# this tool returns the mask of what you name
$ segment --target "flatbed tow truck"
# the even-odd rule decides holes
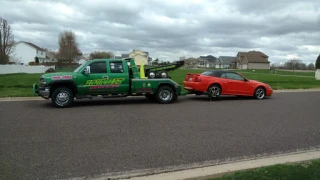
[[[136,96],[144,96],[150,100],[163,104],[171,103],[178,100],[178,96],[185,96],[187,93],[183,93],[181,85],[171,79],[166,71],[177,69],[183,65],[183,60],[177,63],[172,65],[144,69],[143,65],[138,69],[133,58],[128,58],[126,59],[96,59],[88,61],[77,68],[72,72],[47,73],[40,77],[40,86],[36,83],[33,84],[33,92],[35,96],[39,96],[45,99],[51,99],[52,104],[56,107],[62,108],[72,106],[75,99],[80,99],[87,98],[91,99],[98,98],[102,98]]]

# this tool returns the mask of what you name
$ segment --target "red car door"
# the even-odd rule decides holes
[[[227,86],[229,94],[240,95],[244,95],[249,93],[250,84],[244,78],[238,74],[234,72],[226,72],[226,77],[228,80],[228,86]]]

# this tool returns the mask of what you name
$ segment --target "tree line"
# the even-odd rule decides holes
[[[296,70],[315,70],[316,68],[316,65],[313,63],[311,63],[307,64],[303,62],[299,59],[294,58],[287,61],[282,65],[271,64],[271,69],[281,69]],[[316,64],[319,60],[319,64],[320,66],[320,54],[317,59]],[[317,69],[320,68],[320,67],[317,68]]]

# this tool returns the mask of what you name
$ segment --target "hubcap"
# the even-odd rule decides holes
[[[69,94],[65,92],[61,92],[57,95],[56,102],[61,105],[62,105],[66,103],[67,101],[68,103],[69,98]]]
[[[263,90],[262,89],[258,89],[256,93],[256,96],[260,99],[262,99],[264,96],[265,95]]]
[[[162,90],[159,94],[159,96],[161,100],[165,100],[166,101],[171,99],[172,97],[172,93],[168,90]]]
[[[215,86],[215,87],[210,88],[210,95],[213,97],[219,96],[220,94],[220,88]]]

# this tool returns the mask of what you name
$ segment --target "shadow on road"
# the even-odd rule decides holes
[[[74,102],[73,106],[70,108],[75,107],[94,106],[118,106],[131,105],[135,106],[156,105],[166,105],[164,104],[159,104],[158,102],[149,100],[144,97],[121,97],[119,98],[113,98],[93,99],[75,99]],[[46,107],[54,107],[51,102],[51,100],[45,104]],[[187,99],[183,98],[180,98],[177,102],[171,103],[174,104],[179,103]]]
[[[234,100],[236,101],[241,100],[257,100],[253,97],[247,96],[220,96],[222,97],[218,100],[211,99],[213,100],[210,101],[227,101]],[[203,95],[199,96],[192,96],[188,97],[188,100],[197,101],[209,101],[209,98],[206,96]],[[267,100],[271,98],[272,97],[264,97],[266,98],[262,100]]]
[[[143,97],[122,97],[120,98],[115,98],[93,99],[75,99],[72,107],[98,106],[120,106],[129,105],[138,106],[153,105],[151,106],[158,105],[167,105],[165,104],[159,104],[159,103],[155,101],[151,101]],[[203,95],[201,96],[183,96],[179,97],[177,101],[171,104],[177,104],[187,102],[201,101],[205,101],[210,102],[208,97]],[[238,96],[221,96],[220,100],[217,100],[220,101],[220,102],[227,101],[231,101],[250,100],[256,100],[256,99],[252,97]],[[51,103],[51,99],[45,103],[45,107],[54,107]],[[267,100],[271,98],[270,97],[267,97],[263,100]],[[216,100],[212,100],[212,102],[216,102],[218,101]]]

